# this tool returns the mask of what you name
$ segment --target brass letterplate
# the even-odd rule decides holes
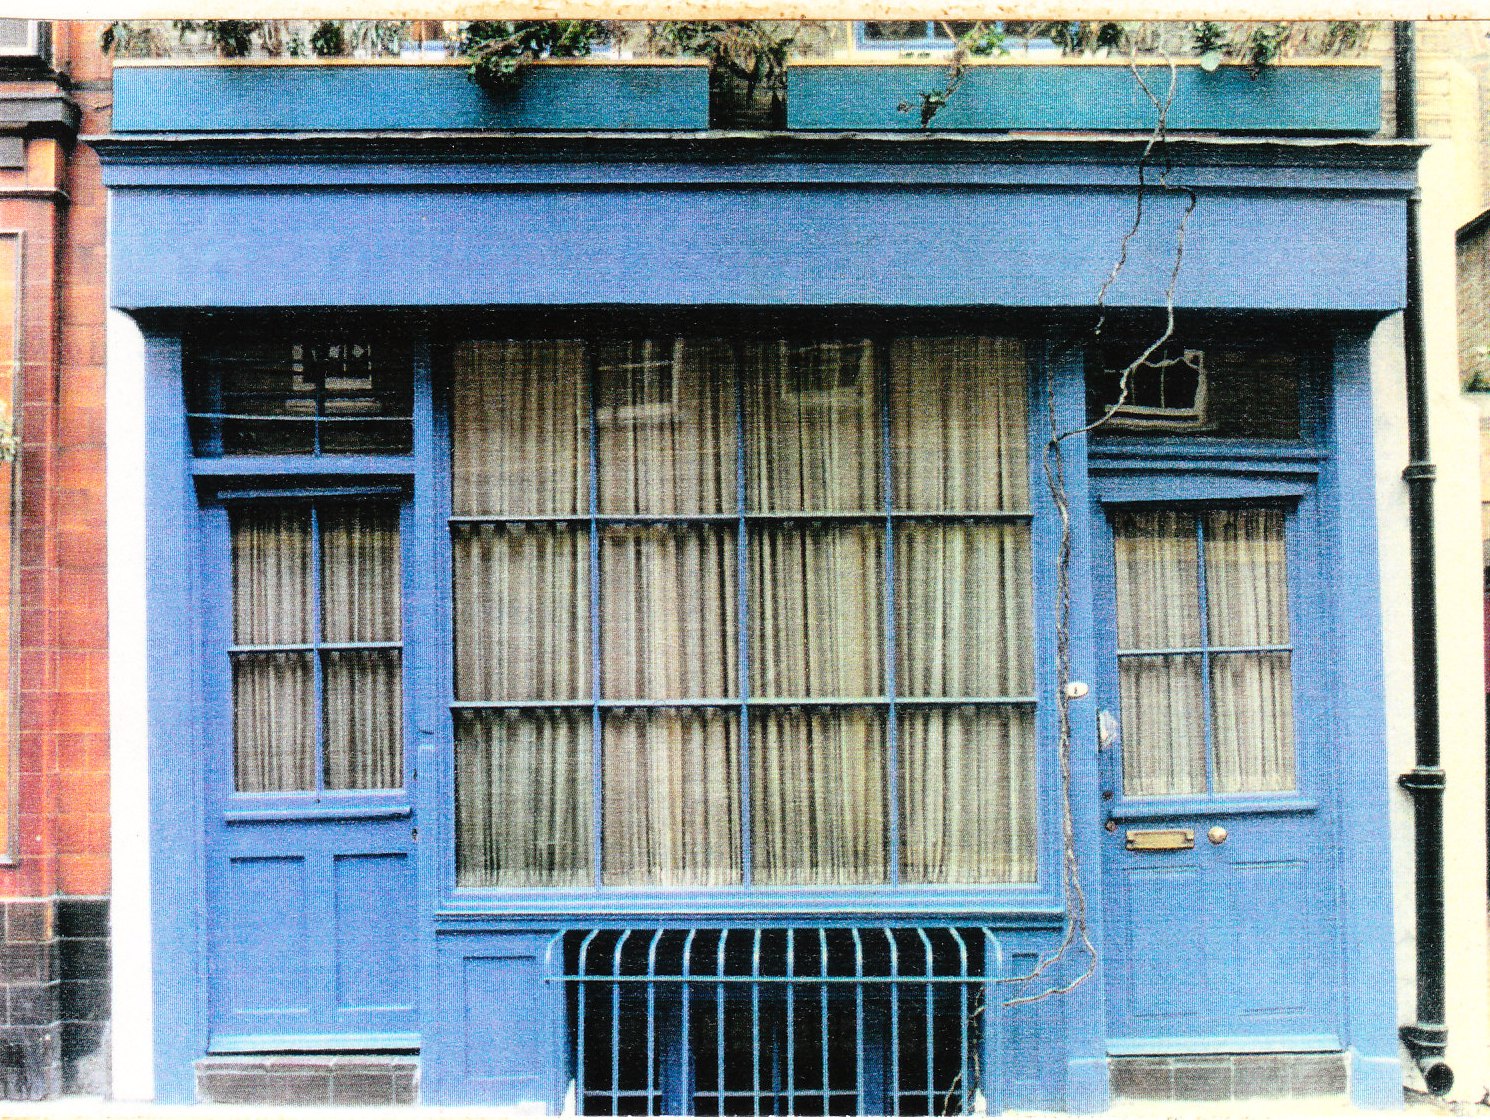
[[[1195,830],[1186,828],[1172,829],[1129,829],[1126,834],[1126,849],[1130,851],[1175,851],[1195,848]]]

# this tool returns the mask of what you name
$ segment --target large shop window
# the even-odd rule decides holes
[[[1036,873],[1032,593],[1025,366],[1022,346],[1006,339],[909,337],[892,340],[478,341],[455,348],[451,405],[456,877],[466,887],[755,886],[1033,882]]]

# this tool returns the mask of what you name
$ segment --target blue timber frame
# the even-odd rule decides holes
[[[113,195],[112,304],[134,313],[146,331],[148,622],[157,1092],[162,1102],[194,1099],[193,1063],[208,1047],[203,751],[200,487],[277,490],[379,476],[413,481],[407,554],[436,558],[422,578],[406,584],[406,748],[417,771],[419,988],[427,1102],[539,1100],[556,1107],[562,1094],[562,1000],[543,996],[544,950],[555,928],[667,921],[829,924],[963,920],[997,929],[1008,974],[1026,969],[1050,943],[1064,912],[1054,857],[1059,808],[1050,756],[1053,512],[1040,485],[1033,486],[1039,654],[1040,882],[1031,889],[715,892],[549,894],[455,891],[450,803],[448,431],[440,349],[446,341],[559,313],[570,322],[626,305],[669,314],[700,305],[721,314],[818,307],[824,316],[882,311],[985,315],[989,330],[1021,333],[1031,356],[1031,468],[1038,482],[1047,378],[1063,430],[1084,416],[1080,356],[1057,345],[1064,309],[1090,304],[1132,211],[1134,141],[935,139],[470,136],[455,156],[416,137],[114,138],[99,142]],[[1317,486],[1331,565],[1325,643],[1339,678],[1331,713],[1351,754],[1331,758],[1338,823],[1333,834],[1344,980],[1340,1036],[1352,1057],[1356,1102],[1382,1105],[1400,1094],[1392,992],[1370,978],[1392,971],[1386,774],[1367,338],[1376,319],[1402,305],[1403,214],[1417,149],[1391,143],[1187,142],[1171,144],[1178,174],[1201,192],[1177,299],[1191,309],[1283,310],[1327,319],[1336,341],[1324,398]],[[346,309],[403,315],[417,339],[415,450],[403,463],[374,457],[192,460],[186,424],[179,336],[202,311]],[[999,1098],[1006,1107],[1102,1108],[1108,1096],[1102,984],[1093,982],[1063,1001],[1010,1010],[1003,1018]],[[1094,705],[1073,705],[1077,848],[1101,952],[1101,837],[1089,812],[1100,794]],[[1154,215],[1130,247],[1130,265],[1111,293],[1116,306],[1161,306],[1172,246],[1173,210],[1151,198]],[[1099,679],[1093,522],[1078,516],[1073,535],[1073,674]],[[1073,509],[1092,507],[1085,439],[1066,447]],[[475,1027],[513,1051],[478,1068],[467,1064],[463,1038]],[[1166,454],[1248,460],[1246,452],[1158,449],[1126,466],[1163,473]],[[1205,498],[1213,476],[1202,467],[1176,477],[1177,498]],[[550,1022],[552,1031],[534,1031],[495,1011],[503,998]],[[369,244],[368,229],[410,231],[382,245]]]

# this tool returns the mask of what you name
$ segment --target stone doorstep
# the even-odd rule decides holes
[[[1263,1099],[1343,1097],[1349,1088],[1345,1056],[1339,1052],[1308,1053],[1223,1054],[1117,1057],[1109,1059],[1110,1081],[1113,1098],[1132,1101],[1181,1101],[1214,1102]]]
[[[418,1058],[408,1055],[326,1054],[279,1054],[271,1055],[224,1055],[204,1058],[195,1063],[197,1099],[204,1104],[262,1106],[412,1106],[418,1103]]]

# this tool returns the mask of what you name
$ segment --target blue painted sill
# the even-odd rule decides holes
[[[594,61],[543,62],[525,68],[518,89],[506,94],[487,94],[458,63],[308,62],[180,64],[122,63],[114,71],[114,133],[410,131],[486,129],[635,131],[707,129],[709,104],[707,63],[701,60]]]
[[[1372,65],[1312,64],[1268,67],[1254,77],[1244,68],[1226,65],[1211,73],[1187,62],[1175,67],[1175,94],[1167,118],[1169,130],[1284,135],[1373,135],[1381,128],[1381,69]],[[1127,63],[1068,62],[1041,64],[997,60],[970,65],[958,89],[931,123],[936,130],[1042,131],[1152,130],[1158,110]],[[802,130],[919,130],[921,93],[946,87],[946,63],[793,63],[788,68],[787,127]],[[1135,68],[1149,92],[1162,103],[1168,94],[1171,73],[1168,65],[1140,65]]]

